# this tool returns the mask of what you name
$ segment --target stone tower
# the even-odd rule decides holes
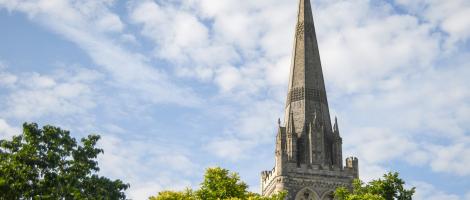
[[[332,199],[332,192],[338,187],[344,186],[350,188],[353,179],[358,178],[358,159],[353,157],[346,159],[346,165],[343,168],[342,145],[337,118],[332,126],[317,41],[314,25],[312,10],[310,0],[300,0],[297,25],[295,35],[294,46],[287,97],[286,101],[284,126],[282,126],[280,120],[276,139],[275,156],[275,166],[273,170],[262,172],[261,182],[262,194],[267,196],[284,190],[288,192],[288,200],[319,200]]]

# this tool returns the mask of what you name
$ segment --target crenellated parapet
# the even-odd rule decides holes
[[[261,172],[261,176],[263,178],[261,179],[262,183],[269,182],[270,179],[274,176],[275,176],[275,168],[274,168],[270,171],[265,171]]]
[[[355,178],[358,178],[359,176],[359,161],[357,157],[349,157],[347,158],[346,159],[346,165],[344,169],[346,171],[353,174]]]
[[[276,182],[275,179],[279,176],[276,170],[276,168],[274,168],[270,171],[265,171],[261,172],[261,182],[262,194],[266,194],[268,190],[272,191],[276,188],[272,188],[276,186],[275,183]]]

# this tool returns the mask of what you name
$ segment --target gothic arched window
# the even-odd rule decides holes
[[[332,191],[328,191],[330,192],[327,192],[323,195],[322,200],[334,200],[334,192]]]
[[[297,193],[295,200],[319,200],[318,195],[313,191],[307,188],[305,188],[303,189]]]

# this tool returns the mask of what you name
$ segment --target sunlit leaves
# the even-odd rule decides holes
[[[338,188],[335,193],[335,198],[339,200],[412,200],[412,197],[415,192],[415,188],[407,189],[404,188],[405,182],[399,178],[399,173],[388,173],[383,176],[383,179],[374,180],[366,184],[359,180],[355,180],[353,184],[353,188],[352,192],[345,188]]]

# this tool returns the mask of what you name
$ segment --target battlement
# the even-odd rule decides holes
[[[346,159],[346,165],[344,169],[349,172],[353,174],[355,178],[358,178],[359,176],[359,162],[357,157],[349,157],[347,158]]]
[[[350,157],[346,158],[346,164],[345,168],[354,169],[358,169],[358,158],[356,157]]]
[[[276,169],[274,168],[270,171],[265,171],[261,172],[261,181],[262,185],[264,185],[270,182],[272,178],[273,179],[276,175]]]
[[[285,163],[286,167],[285,173],[290,174],[295,174],[314,175],[332,177],[336,176],[349,177],[353,177],[355,173],[351,173],[353,172],[347,168],[345,168],[337,166],[331,166],[316,164],[302,164],[299,166],[295,163]]]
[[[261,191],[263,195],[268,196],[278,191],[286,190],[290,191],[292,190],[296,191],[303,188],[307,185],[317,189],[326,188],[332,188],[333,190],[338,187],[345,187],[350,188],[352,181],[357,178],[357,170],[344,167],[317,165],[319,164],[302,164],[299,166],[295,163],[283,163],[285,168],[280,175],[276,167],[271,171],[263,171],[261,174]],[[290,200],[296,199],[294,197],[287,198]]]

